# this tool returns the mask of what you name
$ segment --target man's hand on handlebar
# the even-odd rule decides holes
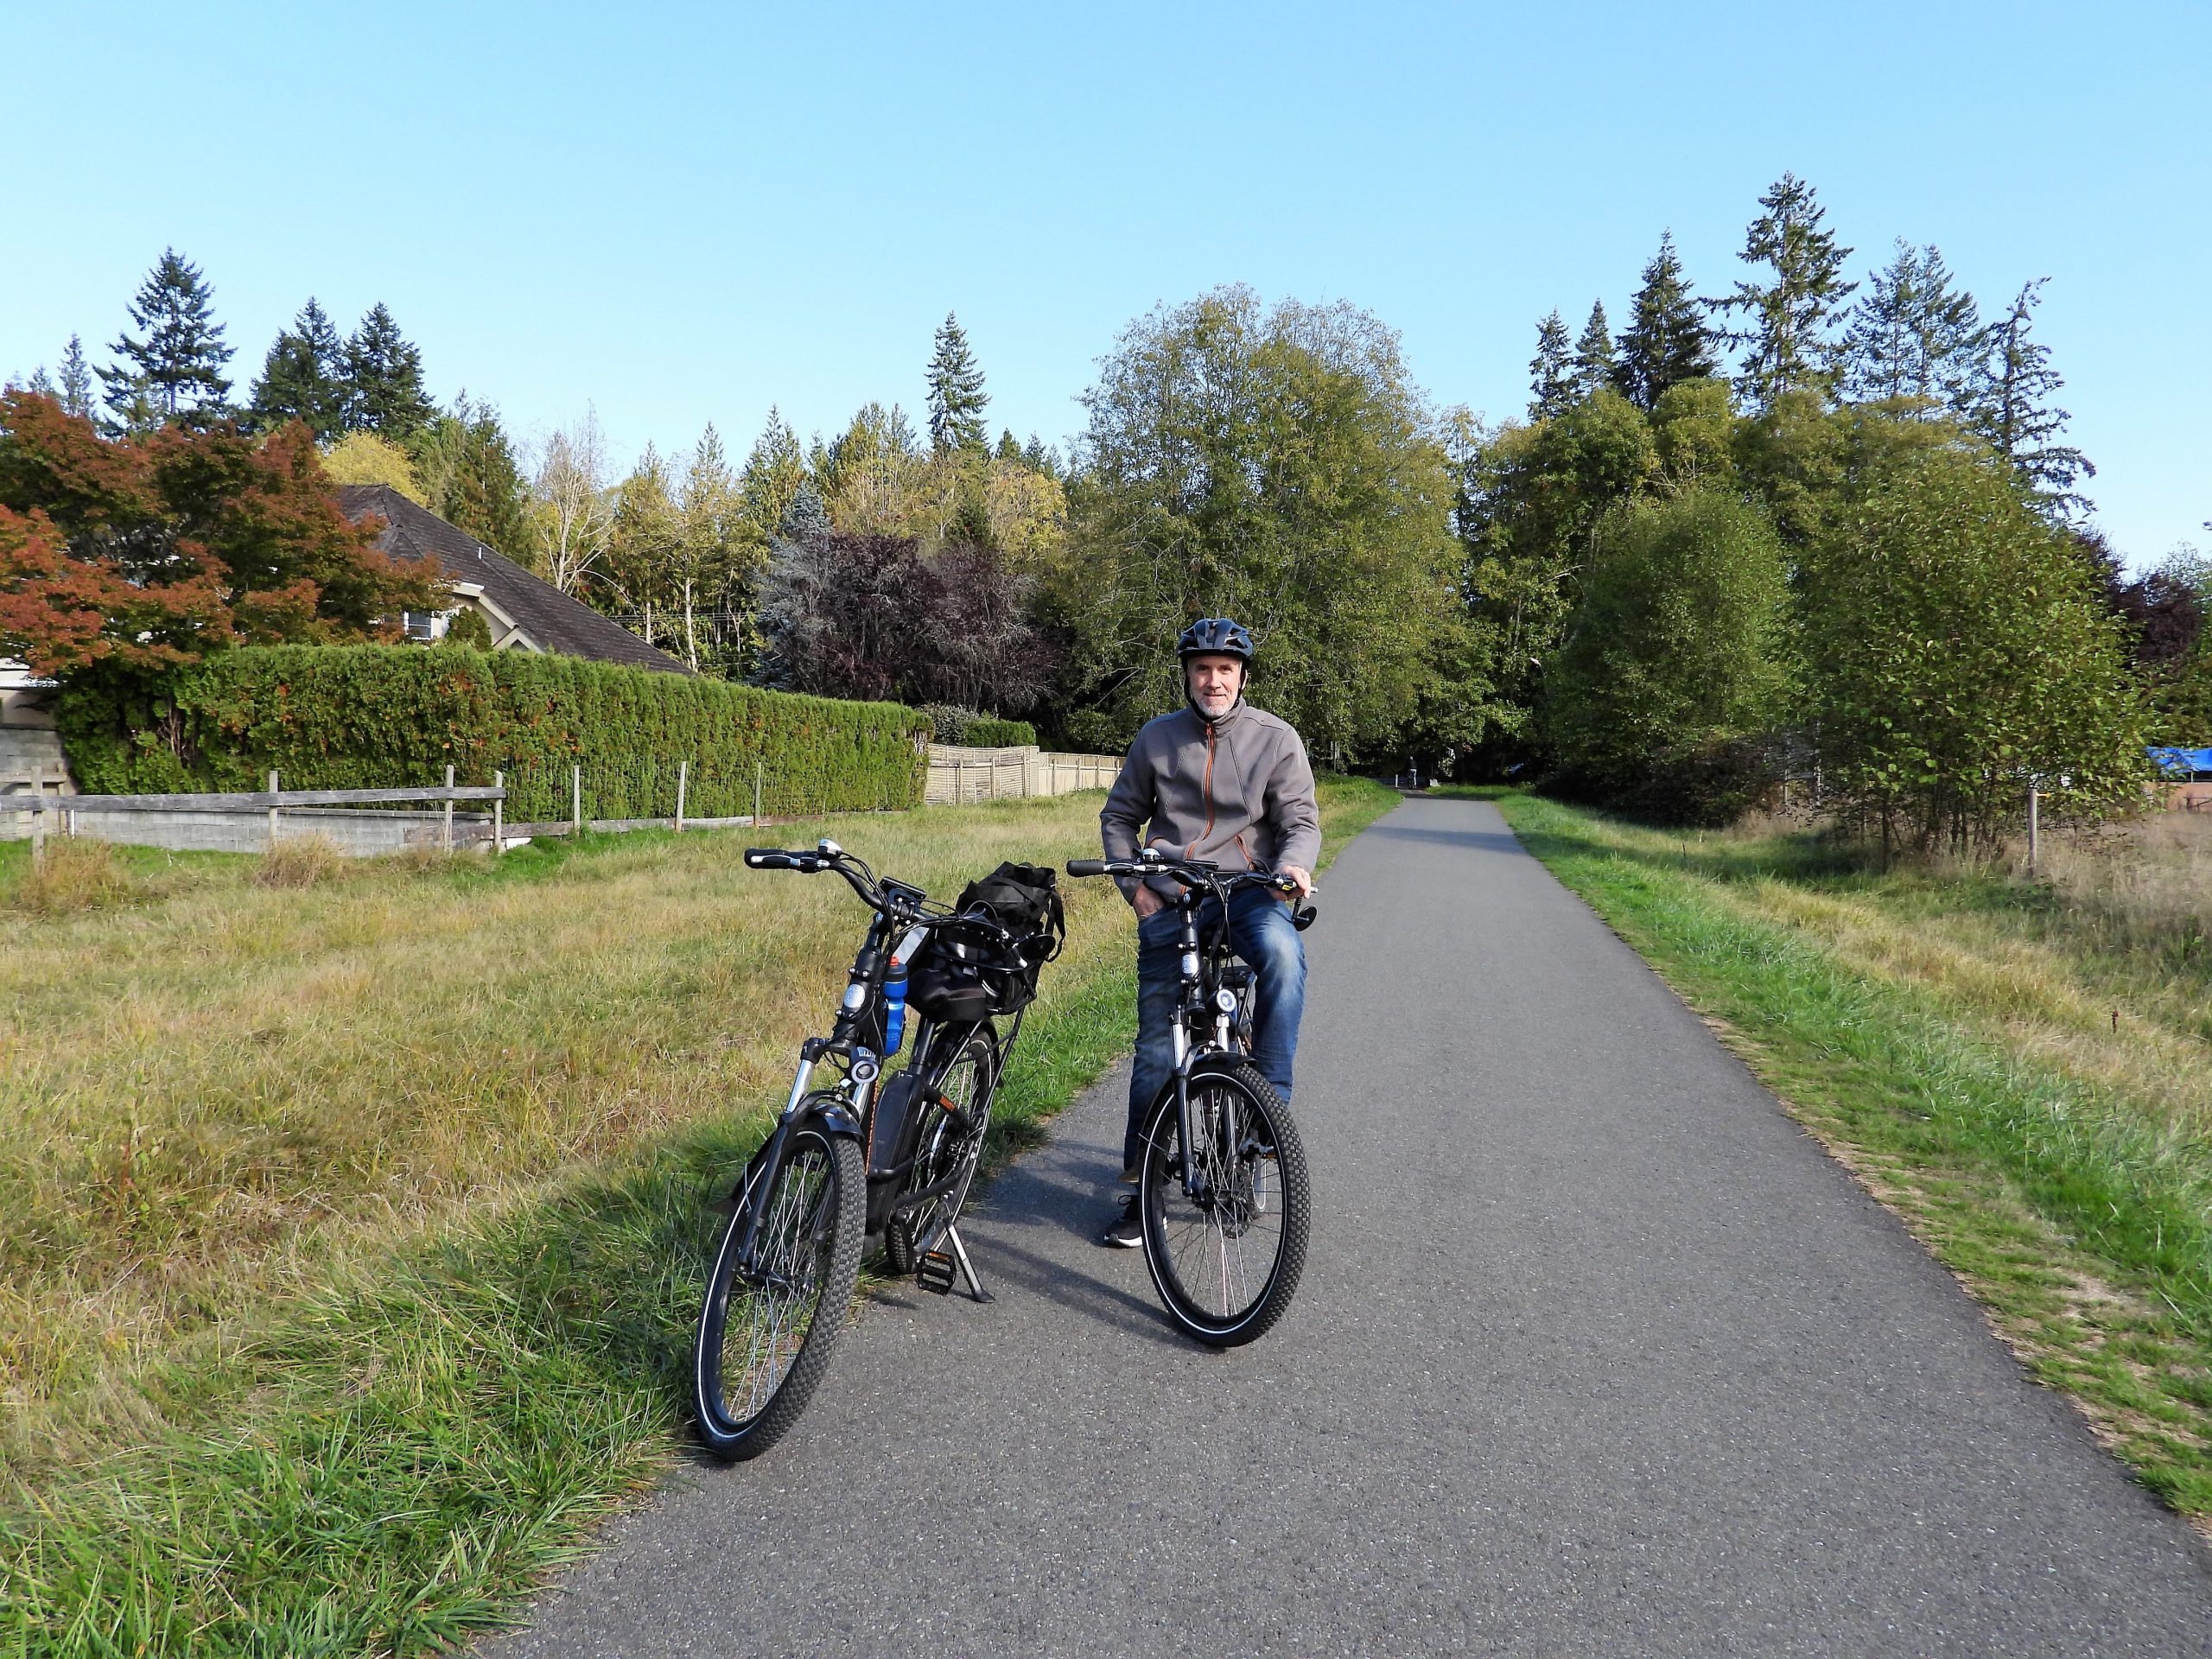
[[[1278,873],[1295,885],[1297,899],[1301,902],[1310,897],[1313,888],[1313,880],[1311,873],[1302,868],[1286,865]]]

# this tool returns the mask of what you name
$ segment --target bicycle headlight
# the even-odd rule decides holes
[[[1235,993],[1226,988],[1221,988],[1214,994],[1214,1005],[1219,1012],[1225,1014],[1235,1013],[1237,1005]]]

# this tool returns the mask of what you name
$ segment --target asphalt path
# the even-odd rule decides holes
[[[732,1468],[690,1464],[537,1602],[527,1628],[490,1645],[497,1656],[1393,1654],[1670,1655],[2200,1655],[2212,1652],[2212,1554],[2101,1451],[2065,1400],[2031,1383],[1950,1277],[1807,1137],[1654,975],[1522,850],[1488,804],[1416,799],[1359,836],[1325,876],[1295,1102],[1314,1172],[1313,1247],[1295,1306],[1268,1337],[1224,1356],[1179,1338],[1156,1306],[1139,1255],[1096,1246],[1117,1162],[1124,1076],[1109,1077],[1057,1122],[1053,1141],[1002,1175],[964,1230],[995,1305],[897,1290],[859,1314],[800,1427],[761,1460]]]

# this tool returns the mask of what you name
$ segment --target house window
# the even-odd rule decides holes
[[[422,612],[410,610],[404,613],[404,626],[405,637],[411,640],[429,642],[442,639],[448,631],[451,612]]]

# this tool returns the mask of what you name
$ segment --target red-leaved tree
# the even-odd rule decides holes
[[[372,547],[381,525],[346,520],[307,430],[296,423],[259,442],[225,426],[198,433],[168,428],[144,439],[109,442],[48,396],[0,392],[0,656],[15,656],[44,676],[102,664],[147,668],[178,665],[232,645],[397,639],[404,610],[437,608],[443,601],[440,572],[430,563],[398,564]]]

